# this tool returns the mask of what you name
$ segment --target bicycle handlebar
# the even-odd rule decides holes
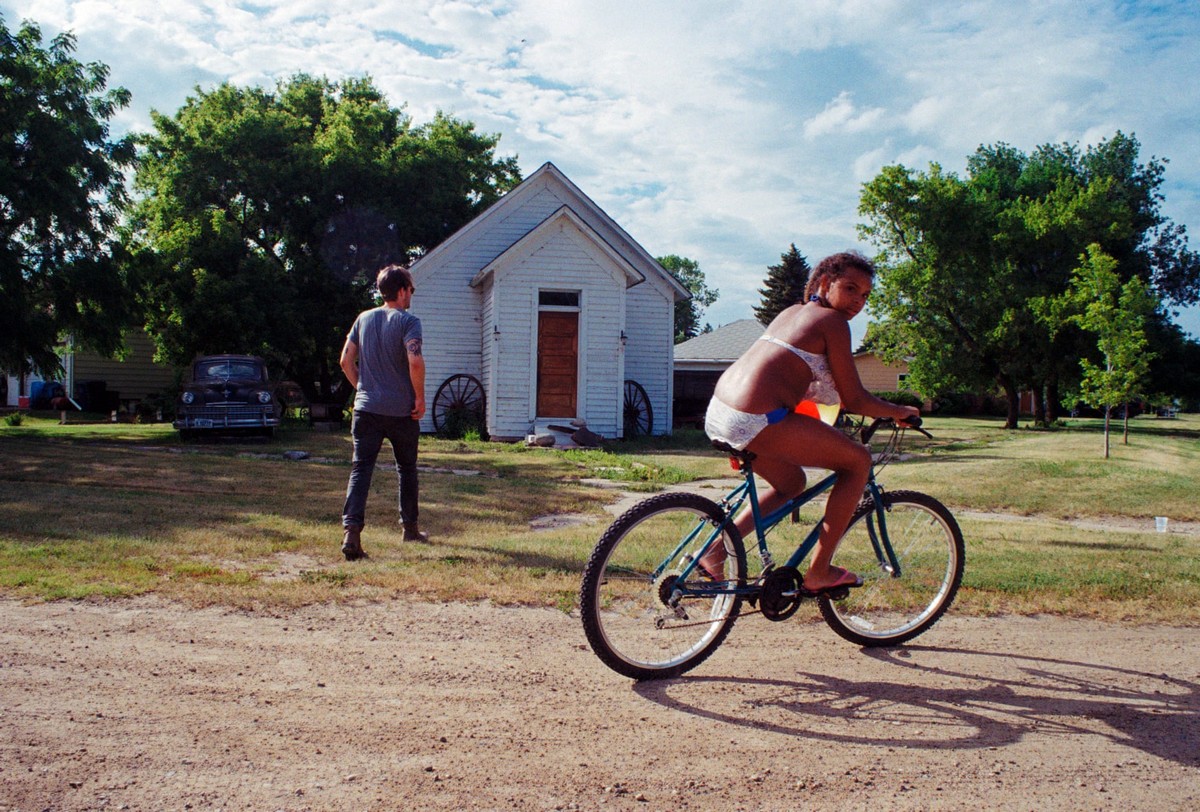
[[[921,428],[922,421],[919,416],[903,421],[897,421],[892,418],[887,417],[875,418],[871,424],[862,431],[862,444],[868,444],[876,431],[881,428],[893,426],[899,429],[913,429],[927,438],[932,439],[932,435],[927,431]]]

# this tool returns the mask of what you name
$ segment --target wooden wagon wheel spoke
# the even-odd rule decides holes
[[[435,430],[440,433],[450,428],[459,429],[471,423],[482,432],[485,425],[485,394],[482,384],[473,376],[465,374],[457,374],[444,381],[439,387],[433,400],[432,415]]]
[[[648,435],[652,432],[653,424],[653,416],[651,402],[644,388],[638,382],[627,379],[624,383],[624,404],[623,417],[625,438]]]

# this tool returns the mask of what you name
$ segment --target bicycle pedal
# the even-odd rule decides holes
[[[850,587],[842,587],[828,591],[825,595],[831,600],[843,600],[849,597],[850,591]]]

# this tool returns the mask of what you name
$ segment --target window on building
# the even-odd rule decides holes
[[[579,307],[579,291],[550,291],[544,290],[539,292],[539,307]]]

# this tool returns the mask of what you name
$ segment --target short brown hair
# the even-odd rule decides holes
[[[377,288],[385,301],[395,301],[400,291],[413,288],[413,282],[411,274],[407,268],[397,264],[391,264],[381,269],[378,273],[376,282]]]
[[[843,276],[850,270],[858,270],[864,273],[874,281],[875,269],[872,263],[863,255],[854,251],[831,255],[823,259],[810,273],[804,295],[806,301],[818,294],[823,279],[827,278],[831,281]]]

